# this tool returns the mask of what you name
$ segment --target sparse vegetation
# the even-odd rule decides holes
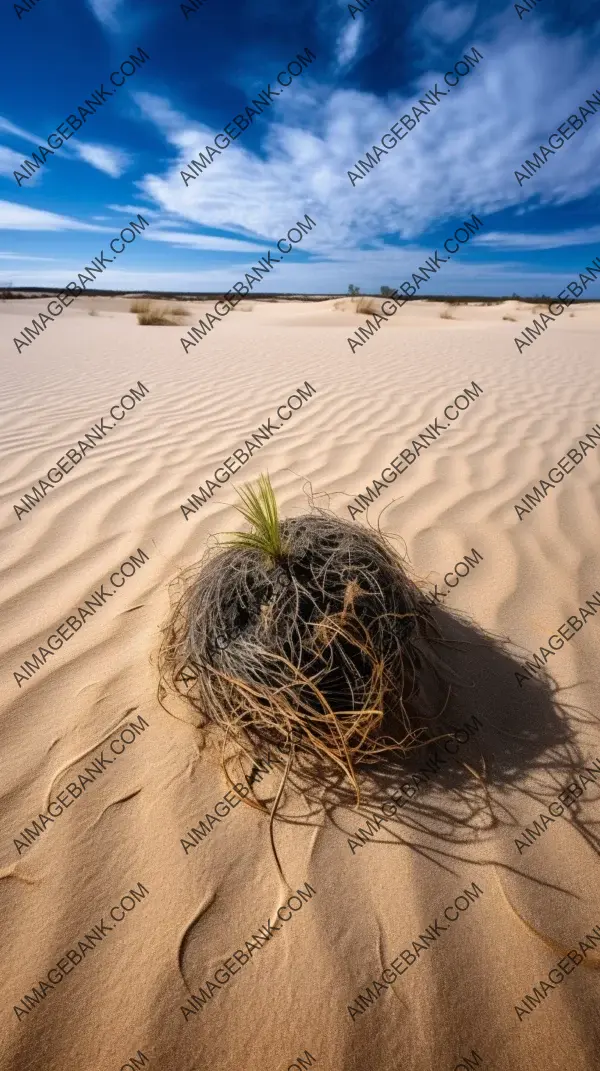
[[[455,318],[452,313],[451,308],[447,306],[444,310],[442,310],[440,314],[440,318],[446,320],[454,320]]]
[[[179,326],[181,318],[187,315],[186,310],[179,306],[173,306],[165,305],[146,299],[135,299],[130,306],[130,311],[137,315],[138,324],[143,325],[156,325]]]
[[[354,297],[360,295],[360,288],[354,285],[355,284],[350,284],[348,288],[348,295]]]
[[[345,774],[356,794],[356,807],[361,805],[358,764],[379,762],[386,752],[402,753],[422,744],[429,732],[419,686],[424,673],[434,674],[441,694],[450,694],[446,668],[437,650],[445,643],[428,603],[405,570],[403,559],[381,533],[315,508],[299,517],[281,519],[268,477],[262,476],[257,486],[240,489],[238,510],[252,530],[231,534],[208,550],[199,567],[192,567],[181,579],[177,600],[165,630],[160,656],[161,702],[176,690],[195,711],[196,724],[220,738],[222,763],[229,779],[234,765],[224,745],[238,744],[247,756],[250,748],[260,757],[276,744],[290,750],[286,773],[273,800],[258,805],[270,815],[271,846],[281,871],[272,827],[288,774],[310,769],[323,782],[324,773]],[[223,634],[231,639],[224,646],[215,641]]]
[[[369,296],[361,296],[356,303],[356,310],[358,314],[370,315],[374,313],[381,313],[381,299]]]
[[[516,322],[516,317],[513,316],[509,314],[507,314],[502,317],[503,320],[509,321]]]
[[[99,314],[96,308],[92,307],[88,312],[89,317],[90,316],[97,317]]]
[[[394,290],[390,287],[386,286],[381,286],[380,288],[380,292],[381,296],[385,297],[389,297],[392,295],[393,291]]]

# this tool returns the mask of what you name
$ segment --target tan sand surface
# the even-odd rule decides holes
[[[109,1071],[140,1066],[163,1071],[284,1071],[309,1066],[328,1071],[441,1071],[474,1066],[495,1071],[598,1069],[600,977],[600,745],[598,667],[600,628],[593,602],[577,632],[563,624],[600,591],[600,452],[592,448],[520,521],[514,507],[600,420],[598,352],[600,308],[576,306],[519,355],[513,339],[534,319],[526,303],[453,307],[453,321],[440,318],[443,303],[410,303],[353,354],[346,339],[364,322],[348,301],[255,303],[249,315],[231,316],[185,354],[180,338],[210,304],[192,302],[185,327],[139,327],[126,299],[85,297],[17,357],[12,339],[46,303],[37,298],[2,302],[3,369],[1,504],[2,572],[2,806],[0,810],[0,909],[3,925],[0,1067],[20,1071]],[[349,520],[348,507],[435,418],[448,425],[354,522],[378,524],[405,545],[411,567],[430,592],[437,583],[440,623],[458,642],[448,655],[457,677],[448,715],[457,735],[426,754],[365,781],[366,801],[357,815],[351,797],[324,813],[290,790],[274,832],[287,886],[275,867],[265,818],[230,795],[213,746],[204,748],[190,709],[171,700],[169,716],[157,701],[156,652],[169,605],[168,583],[201,556],[210,536],[239,526],[234,488],[268,470],[284,516],[306,512],[309,495]],[[186,520],[180,507],[267,420],[280,425],[235,475]],[[18,519],[13,507],[102,417],[115,427]],[[562,626],[563,647],[545,656],[556,686],[521,668]],[[283,770],[281,759],[252,787],[260,799],[272,795]],[[378,829],[372,819],[385,795],[395,794],[398,810]],[[60,649],[30,660],[62,626]],[[275,412],[293,396],[302,403],[285,422]],[[512,654],[473,624],[512,641]],[[108,411],[127,396],[120,421]],[[95,597],[82,623],[72,616]],[[461,396],[456,418],[442,415]],[[450,620],[448,608],[469,616]]]

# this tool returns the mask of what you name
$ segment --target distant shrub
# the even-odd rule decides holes
[[[375,297],[363,296],[356,301],[356,309],[357,313],[367,315],[375,313],[381,313],[381,300]]]
[[[172,306],[164,305],[145,299],[135,299],[130,306],[130,311],[137,314],[138,325],[157,325],[178,326],[181,318],[187,314],[185,309],[178,306]]]
[[[503,321],[504,320],[509,321],[516,322],[516,318],[513,316],[509,314],[502,316]]]
[[[385,297],[389,297],[393,294],[393,289],[388,286],[380,286],[380,292],[381,296]]]
[[[350,284],[348,288],[348,295],[354,297],[360,295],[360,288],[354,285],[355,284]]]
[[[454,320],[455,318],[452,313],[451,308],[446,307],[440,314],[440,318],[446,320]]]

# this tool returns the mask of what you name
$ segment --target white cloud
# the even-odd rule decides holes
[[[342,32],[338,40],[336,49],[338,66],[341,67],[346,66],[352,62],[358,50],[360,41],[362,34],[362,24],[357,21],[352,21]]]
[[[77,230],[82,231],[109,232],[113,227],[100,226],[75,220],[69,217],[7,201],[0,201],[0,230],[51,231]],[[186,232],[158,230],[149,230],[144,236],[148,240],[161,242],[181,248],[187,248],[199,250],[251,254],[268,252],[266,246],[224,236],[195,234]],[[131,206],[120,206],[126,215],[137,215],[140,210]],[[51,258],[25,257],[21,258],[19,254],[0,253],[0,257],[15,257],[21,259],[55,259]],[[103,220],[109,217],[93,217],[98,220]]]
[[[0,147],[0,173],[12,177],[15,170],[26,175],[28,186],[38,184],[43,174],[43,169],[30,175],[22,171],[22,166],[27,154],[37,150],[37,146],[44,143],[44,139],[39,138],[36,134],[29,132],[0,116],[0,130],[15,137],[34,145],[34,149],[28,149],[24,154],[7,147]]]
[[[89,5],[97,19],[108,29],[113,30],[118,29],[117,12],[121,4],[121,0],[88,0]]]
[[[180,219],[175,219],[165,216],[161,218],[155,217],[152,221],[153,228],[157,230],[161,230],[165,231],[174,228],[181,228],[183,229],[187,226],[186,222]],[[147,216],[151,216],[155,214],[146,209],[144,210]]]
[[[130,155],[118,148],[86,142],[76,141],[71,144],[65,143],[60,147],[60,151],[72,156],[74,155],[95,168],[116,178],[120,177],[129,166],[131,162]],[[0,115],[0,130],[26,141],[33,147],[27,150],[24,156],[20,155],[18,160],[19,164],[41,145],[47,144],[46,140],[38,135],[25,130]],[[8,173],[2,170],[0,158],[0,173]],[[36,176],[43,174],[42,169]],[[10,167],[11,174],[15,168]],[[6,153],[13,151],[7,148]]]
[[[13,177],[13,172],[19,169],[23,161],[23,157],[15,151],[4,146],[0,146],[0,172],[1,174]]]
[[[266,247],[235,239],[213,235],[206,235],[163,231],[159,230],[155,232],[149,231],[145,236],[149,240],[159,241],[182,247],[204,250],[222,251],[227,252],[267,253]]]
[[[600,117],[592,117],[574,140],[557,152],[530,182],[519,188],[513,172],[597,85],[589,55],[592,42],[581,30],[561,39],[545,35],[542,24],[531,24],[529,34],[519,36],[506,24],[493,42],[482,39],[477,44],[483,60],[397,145],[353,188],[346,173],[417,100],[436,83],[447,92],[438,68],[425,73],[407,95],[392,94],[386,100],[361,91],[315,86],[302,91],[302,101],[282,98],[272,116],[255,120],[263,138],[260,152],[247,148],[244,136],[221,152],[186,189],[179,172],[213,140],[217,131],[176,111],[167,100],[143,92],[135,96],[143,115],[161,131],[174,150],[172,162],[162,173],[148,174],[137,184],[140,194],[154,202],[164,214],[215,230],[275,241],[307,212],[318,224],[299,249],[329,256],[340,250],[374,246],[385,234],[410,241],[446,220],[449,234],[474,212],[485,222],[495,212],[528,204],[562,204],[585,197],[599,188],[597,161],[600,144]]]
[[[592,226],[592,227],[560,232],[553,234],[496,232],[482,233],[478,238],[478,243],[495,247],[499,249],[526,250],[541,250],[582,245],[592,245],[600,242],[600,226]]]
[[[23,261],[42,261],[58,263],[59,262],[58,258],[33,255],[26,255],[16,252],[0,252],[0,259],[5,259]]]
[[[148,216],[156,215],[156,211],[147,206],[139,207],[141,206],[111,204],[104,207],[114,212],[121,214],[132,214],[136,215],[140,214]]]
[[[440,39],[446,43],[451,43],[461,37],[471,25],[477,9],[477,4],[472,2],[447,4],[446,0],[434,0],[424,10],[417,21],[416,26],[417,32],[425,32]]]
[[[42,210],[32,208],[22,204],[1,200],[0,205],[0,230],[37,231],[61,231],[68,230],[91,231],[104,231],[106,228],[78,221],[69,217]]]
[[[77,142],[72,147],[79,157],[92,166],[114,178],[119,178],[129,167],[131,159],[127,153],[117,148],[87,142]]]
[[[42,144],[44,140],[37,135],[29,132],[0,116],[0,130],[13,135],[29,142],[35,143],[37,145]]]

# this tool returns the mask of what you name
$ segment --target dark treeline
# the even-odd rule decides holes
[[[540,295],[533,297],[513,294],[504,296],[429,294],[409,296],[406,301],[442,302],[456,304],[476,303],[486,305],[496,305],[512,299],[532,304],[546,304],[557,299],[553,296]],[[159,299],[185,301],[214,301],[223,296],[220,292],[127,291],[96,289],[91,288],[84,293],[96,297],[117,297],[129,299]],[[244,300],[255,302],[292,300],[316,302],[348,297],[348,293],[310,294],[279,292],[250,293]],[[0,300],[23,299],[33,296],[52,296],[63,291],[59,288],[40,287],[32,286],[17,288],[0,286]],[[356,296],[384,301],[385,297],[380,294],[366,293]],[[597,303],[600,299],[586,298],[584,302],[574,298],[572,303]]]

